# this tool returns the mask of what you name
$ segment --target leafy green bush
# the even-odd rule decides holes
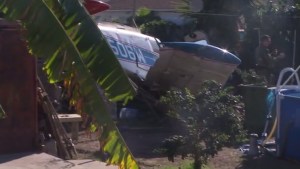
[[[136,24],[140,29],[142,33],[158,38],[162,41],[170,41],[176,33],[174,33],[179,27],[174,23],[161,19],[159,16],[155,15],[155,12],[145,7],[142,7],[137,10],[135,15],[134,18]],[[128,19],[131,20],[132,18]]]
[[[159,38],[162,41],[170,41],[170,39],[173,35],[175,29],[176,31],[177,25],[171,22],[166,21],[159,19],[161,20],[153,20],[149,22],[147,22],[141,25],[140,28],[142,33]]]
[[[179,120],[186,131],[183,136],[174,136],[164,141],[163,147],[168,155],[169,159],[175,159],[171,157],[177,153],[181,153],[184,155],[189,154],[193,155],[194,161],[194,168],[200,168],[207,163],[207,159],[211,156],[213,157],[223,146],[232,145],[242,140],[245,136],[245,131],[243,130],[244,110],[244,106],[241,101],[241,97],[233,95],[231,88],[222,88],[222,86],[213,81],[207,81],[202,84],[200,92],[194,96],[187,90],[169,90],[166,95],[160,100],[170,106],[169,115]]]
[[[154,20],[158,20],[162,19],[160,17],[155,15],[154,12],[149,9],[145,7],[141,7],[143,8],[140,8],[136,11],[135,16],[134,18],[137,25],[139,26],[145,23],[146,23],[150,22]]]
[[[243,83],[244,84],[251,84],[260,86],[264,86],[268,84],[267,80],[265,76],[258,75],[255,71],[256,70],[251,69],[247,71],[242,71],[240,72]]]

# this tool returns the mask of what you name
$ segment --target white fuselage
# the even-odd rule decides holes
[[[121,26],[120,27],[116,26],[107,26],[99,24],[98,26],[101,31],[104,35],[111,48],[113,52],[116,56],[124,70],[129,74],[132,74],[136,75],[143,80],[145,79],[149,70],[151,66],[153,66],[155,62],[159,56],[158,52],[159,48],[158,44],[155,38],[140,33],[132,30],[127,30]]]
[[[184,42],[167,42],[161,43],[158,39],[141,33],[125,26],[113,25],[108,26],[100,24],[98,26],[104,35],[109,45],[123,68],[129,76],[137,77],[152,90],[163,91],[168,91],[171,87],[184,88],[188,88],[192,91],[196,92],[203,81],[208,80],[214,80],[222,84],[224,84],[230,75],[238,65],[240,61],[237,57],[217,47],[206,44],[195,42],[188,43]]]

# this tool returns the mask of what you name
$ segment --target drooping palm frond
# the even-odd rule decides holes
[[[100,31],[82,5],[76,0],[0,0],[0,8],[7,18],[19,20],[26,30],[27,38],[30,51],[36,56],[42,57],[45,62],[45,69],[51,82],[55,82],[70,78],[72,76],[78,87],[78,91],[84,99],[84,108],[87,113],[94,116],[102,130],[101,138],[102,148],[108,156],[107,162],[110,164],[116,164],[123,168],[138,168],[138,166],[116,127],[107,110],[104,102],[99,93],[99,86],[104,90],[109,99],[114,100],[131,99],[134,94],[134,90],[130,84],[128,79]]]

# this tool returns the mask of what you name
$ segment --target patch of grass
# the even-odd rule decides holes
[[[193,161],[191,160],[187,160],[189,161],[184,161],[181,165],[177,166],[164,166],[159,169],[194,169],[193,166]],[[211,169],[209,166],[205,165],[204,166],[202,169]]]

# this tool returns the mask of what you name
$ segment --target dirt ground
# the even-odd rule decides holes
[[[133,154],[139,163],[142,169],[163,169],[169,167],[173,167],[178,168],[181,164],[186,162],[186,160],[182,160],[180,157],[176,157],[175,162],[168,161],[167,157],[154,153],[153,150],[158,147],[163,139],[173,134],[173,131],[168,127],[137,127],[139,128],[123,126],[119,128],[119,129]],[[220,151],[216,157],[210,159],[208,165],[210,169],[300,169],[300,163],[298,162],[280,159],[274,156],[267,154],[252,158],[246,156],[240,151],[238,147],[234,148],[229,148],[227,147]],[[80,131],[79,135],[79,139],[76,145],[79,159],[86,159],[84,158],[93,159],[100,157],[98,151],[99,149],[99,143],[97,139],[97,135],[88,133],[84,131]]]

